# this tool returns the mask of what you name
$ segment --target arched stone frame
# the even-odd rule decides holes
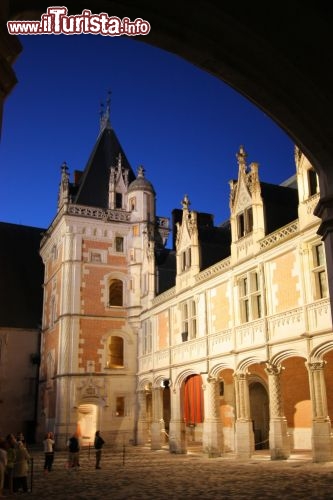
[[[325,462],[333,460],[333,435],[327,395],[332,393],[328,390],[327,383],[328,379],[325,376],[325,370],[326,362],[324,359],[325,354],[333,351],[333,341],[330,340],[315,347],[310,354],[307,365],[309,377],[310,391],[312,402],[313,417],[312,424],[312,450],[314,462]]]
[[[267,364],[267,368],[271,367],[278,373],[277,388],[279,392],[279,401],[274,400],[276,394],[270,394],[271,406],[276,413],[280,416],[280,421],[284,420],[286,427],[284,431],[286,433],[285,440],[289,449],[289,455],[295,449],[302,449],[311,448],[311,433],[310,424],[297,425],[297,418],[308,419],[309,411],[306,409],[300,409],[300,405],[312,405],[312,401],[310,389],[309,378],[306,372],[308,355],[306,343],[293,344],[293,347],[282,350],[273,354]],[[292,370],[297,368],[297,360],[299,360],[299,367],[304,370],[304,384],[298,383],[297,387],[307,393],[298,400],[296,398],[296,392],[290,389],[295,379],[295,374]],[[292,367],[285,366],[291,358],[297,358]],[[294,400],[290,400],[291,393],[294,397]],[[277,412],[276,408],[277,402],[279,408]],[[303,442],[299,445],[300,440]],[[285,397],[288,393],[289,397]],[[276,406],[272,407],[273,403]]]
[[[269,435],[270,419],[269,406],[270,402],[269,395],[269,388],[268,383],[264,378],[257,374],[249,374],[248,378],[250,405],[251,418],[253,425],[255,444],[255,449],[264,449],[269,448]],[[253,392],[256,385],[259,385],[264,392],[260,400],[260,405],[256,405],[253,399],[255,393]],[[260,413],[258,416],[258,408],[260,408]]]
[[[127,298],[128,280],[129,282],[128,276],[124,273],[118,271],[114,271],[104,276],[102,291],[102,300],[104,303],[104,307],[108,309],[115,307],[127,307]],[[112,280],[118,280],[122,282],[122,305],[120,306],[114,305],[116,306],[110,305],[109,300],[109,290]]]
[[[212,367],[209,373],[209,378],[215,379],[218,385],[218,392],[217,396],[218,402],[218,416],[219,414],[223,446],[223,453],[231,452],[235,452],[235,434],[236,410],[235,383],[233,375],[235,372],[235,368],[234,364],[235,360],[232,355],[229,359],[218,363]],[[227,370],[230,377],[230,383],[228,386],[227,383],[226,376],[222,373]]]
[[[129,357],[129,349],[133,344],[133,342],[129,328],[125,328],[121,329],[117,329],[111,330],[104,335],[101,340],[104,346],[103,351],[101,357],[102,369],[105,370],[113,369],[118,370],[127,370],[129,367],[128,363]],[[108,357],[109,339],[112,337],[117,337],[122,339],[123,343],[123,366],[119,367],[114,367],[108,366]]]

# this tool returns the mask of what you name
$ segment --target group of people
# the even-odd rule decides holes
[[[28,475],[30,456],[26,446],[26,442],[22,433],[18,433],[16,437],[14,434],[8,434],[6,438],[0,438],[0,497],[4,497],[4,488],[11,494],[19,491],[28,492]]]
[[[69,453],[68,464],[69,469],[76,469],[81,466],[79,462],[80,444],[79,437],[77,433],[75,433],[68,439],[67,445]],[[95,466],[96,469],[101,469],[100,465],[102,454],[102,448],[105,442],[101,435],[99,429],[95,434],[94,442],[95,454],[96,459]]]
[[[6,438],[0,438],[0,498],[4,496],[4,488],[11,494],[19,491],[28,492],[28,477],[29,465],[31,458],[27,448],[25,438],[21,432],[16,435],[12,434],[8,434]],[[51,472],[54,460],[55,439],[52,432],[48,432],[43,440],[44,458],[44,474]],[[68,450],[69,454],[68,467],[77,469],[80,465],[79,461],[80,445],[78,434],[74,433],[70,438],[67,443]],[[102,448],[105,442],[100,433],[100,431],[96,431],[94,441],[95,454],[96,458],[95,466],[96,470],[101,468],[100,464],[102,455]]]
[[[79,457],[80,451],[80,442],[78,433],[75,432],[67,441],[67,448],[69,453],[68,460],[68,470],[77,469],[80,467]],[[51,472],[54,459],[54,451],[55,441],[54,436],[52,432],[48,432],[45,437],[43,442],[44,450],[44,473],[48,473]],[[95,432],[94,444],[96,460],[95,467],[97,469],[101,469],[100,465],[102,453],[102,448],[105,442],[101,435],[99,430]]]

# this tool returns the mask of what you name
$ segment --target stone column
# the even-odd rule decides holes
[[[310,388],[313,412],[312,437],[313,462],[321,462],[332,461],[333,457],[333,438],[330,419],[328,415],[327,405],[326,386],[324,378],[324,371],[325,361],[320,361],[316,362],[311,362],[307,364],[309,376]]]
[[[236,432],[236,455],[238,459],[246,459],[251,457],[254,451],[254,440],[253,423],[251,419],[250,410],[249,390],[247,378],[247,373],[241,372],[236,372],[234,375],[235,382],[236,402],[237,419],[235,424]]]
[[[163,395],[161,387],[154,387],[152,393],[152,409],[153,415],[151,429],[151,449],[156,450],[160,449],[162,445],[162,438],[164,438],[164,434],[165,428],[164,429],[163,410]]]
[[[270,414],[269,447],[270,446],[271,459],[275,460],[280,459],[287,459],[290,455],[290,441],[288,433],[287,421],[284,415],[282,398],[281,396],[280,375],[282,370],[282,366],[269,363],[267,363],[265,370],[268,375],[269,392]]]
[[[146,395],[146,390],[141,390],[137,392],[138,410],[138,416],[137,439],[137,444],[142,445],[146,443],[147,439],[148,422],[147,418]]]
[[[175,387],[170,389],[171,403],[171,417],[169,431],[169,449],[171,453],[183,454],[187,454],[186,437],[186,431],[184,419],[182,415],[182,404],[180,394],[180,387]]]
[[[221,456],[223,447],[222,442],[222,424],[219,413],[218,402],[218,382],[215,378],[211,378],[207,375],[202,375],[203,381],[204,409],[204,414],[205,416],[203,426],[203,451],[210,457],[216,457]]]

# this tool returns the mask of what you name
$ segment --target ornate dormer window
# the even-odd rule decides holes
[[[177,274],[186,273],[191,270],[197,273],[199,266],[199,254],[198,249],[199,245],[198,238],[197,213],[189,210],[190,201],[187,195],[185,195],[182,201],[182,206],[183,210],[181,223],[177,222],[177,235],[176,239],[177,255]]]
[[[230,186],[230,202],[232,241],[232,252],[233,258],[244,258],[252,252],[255,244],[265,235],[266,223],[263,198],[262,197],[262,186],[259,180],[258,171],[259,167],[258,163],[252,162],[248,167],[246,162],[247,154],[241,145],[236,156],[238,164],[238,178],[229,182]],[[238,246],[238,241],[247,237],[245,247],[241,241]]]
[[[120,152],[119,152],[117,161],[117,165],[111,166],[110,170],[109,185],[109,208],[114,209],[124,209],[126,203],[125,196],[126,191],[128,186],[128,169],[123,166],[122,161],[122,156]]]

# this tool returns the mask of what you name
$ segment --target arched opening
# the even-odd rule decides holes
[[[253,382],[255,383],[250,383],[249,388],[250,400],[251,416],[253,424],[253,428],[255,443],[255,449],[257,450],[270,448],[268,439],[269,435],[269,400],[267,392],[264,386],[259,382]]]
[[[309,380],[304,358],[298,357],[292,357],[283,361],[282,365],[284,369],[281,374],[281,390],[285,416],[287,420],[288,430],[291,441],[291,450],[311,450],[312,446],[311,440],[312,428],[312,405],[310,393]]]
[[[163,415],[165,434],[166,432],[166,438],[169,434],[169,428],[171,416],[171,409],[170,388],[170,382],[168,379],[164,379],[166,380],[163,380]]]
[[[121,280],[117,279],[113,279],[110,281],[109,288],[109,305],[110,307],[115,306],[122,306],[123,304],[123,283]]]
[[[77,432],[81,441],[82,445],[91,445],[93,442],[95,433],[97,429],[97,423],[98,409],[97,405],[93,404],[81,404],[78,409],[77,426]]]
[[[184,386],[184,419],[187,431],[187,440],[189,444],[202,441],[202,425],[204,418],[204,407],[202,387],[202,379],[200,375],[191,375],[186,380]]]
[[[124,364],[124,342],[122,337],[116,336],[111,336],[108,341],[107,364],[107,368],[123,368]]]

